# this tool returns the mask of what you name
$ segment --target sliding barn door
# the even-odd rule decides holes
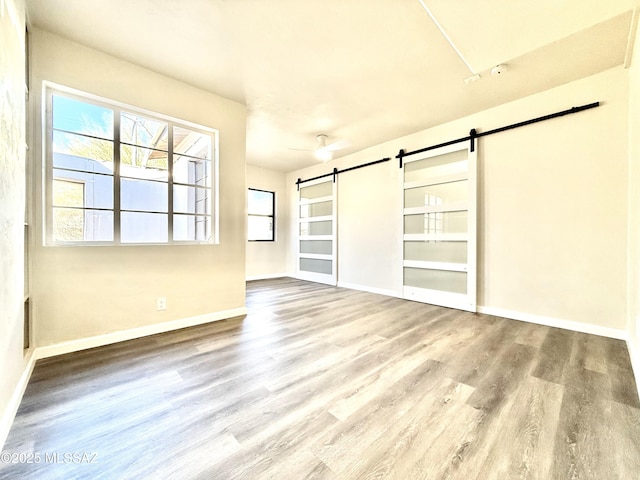
[[[476,214],[477,188],[476,184],[477,168],[476,153],[458,144],[428,152],[414,159],[404,158],[403,187],[404,200],[403,217],[403,296],[407,299],[476,312]]]
[[[299,226],[297,264],[297,276],[301,279],[333,285],[337,285],[337,256],[336,233],[337,229],[336,220],[336,184],[332,177],[302,183],[299,189],[298,210]]]

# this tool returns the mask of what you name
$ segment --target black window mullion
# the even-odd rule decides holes
[[[208,161],[211,162],[212,160],[210,158],[197,156],[192,155],[184,153],[176,153],[176,156],[183,157],[185,157],[196,160]]]
[[[93,171],[76,169],[61,167],[53,166],[51,171],[57,170],[64,171],[62,172],[81,173],[106,177],[113,177],[113,174],[100,172],[95,172]]]
[[[125,179],[141,181],[142,182],[152,182],[156,183],[165,184],[168,182],[164,180],[159,180],[150,178],[132,177],[134,176],[121,175],[121,178]],[[70,170],[73,171],[75,170]]]
[[[272,226],[271,237],[271,241],[275,241],[275,230],[276,226],[275,217],[275,192],[271,192],[272,202],[272,207],[271,211],[272,215],[271,216],[272,220],[271,224]]]
[[[52,132],[58,132],[73,135],[80,136],[96,140],[105,141],[109,141],[109,142],[113,141],[113,140],[109,138],[105,138],[85,133],[66,130],[58,128],[53,128],[54,127],[51,128]]]
[[[113,150],[114,158],[114,193],[114,244],[121,245],[121,202],[120,155],[120,115],[121,113],[119,109],[113,109],[114,115],[114,146]]]
[[[168,216],[168,239],[169,243],[174,243],[173,224],[174,217],[173,214],[173,152],[174,148],[173,141],[173,123],[168,121],[168,139],[167,137],[168,145],[167,159],[168,177],[167,187],[168,189],[168,210],[167,208]]]
[[[165,153],[167,150],[162,149],[144,145],[127,142],[121,142],[122,145],[149,150],[155,151],[158,152]]]

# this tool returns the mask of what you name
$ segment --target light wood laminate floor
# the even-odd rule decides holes
[[[0,463],[0,479],[248,479],[298,480],[303,479],[552,479],[635,480],[640,478],[640,407],[625,343],[620,341],[489,316],[472,314],[373,294],[288,279],[249,282],[247,298],[248,316],[38,361],[3,452],[5,463]]]

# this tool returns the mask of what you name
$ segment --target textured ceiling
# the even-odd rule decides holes
[[[318,162],[311,153],[290,148],[314,148],[316,134],[328,134],[328,143],[343,140],[351,144],[334,156],[343,155],[610,68],[624,63],[633,10],[640,0],[541,0],[534,2],[506,0],[194,0],[26,0],[31,25],[247,105],[247,163],[289,172]],[[508,73],[493,78],[488,71],[499,62],[508,64]],[[482,75],[479,81],[466,85],[463,80],[475,73]],[[443,30],[466,61],[448,43]],[[439,28],[423,6],[427,7],[438,22]]]

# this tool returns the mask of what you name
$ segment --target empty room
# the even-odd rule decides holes
[[[640,161],[640,0],[544,0],[536,2],[501,0],[0,0],[0,479],[268,479],[632,480],[640,478]]]

